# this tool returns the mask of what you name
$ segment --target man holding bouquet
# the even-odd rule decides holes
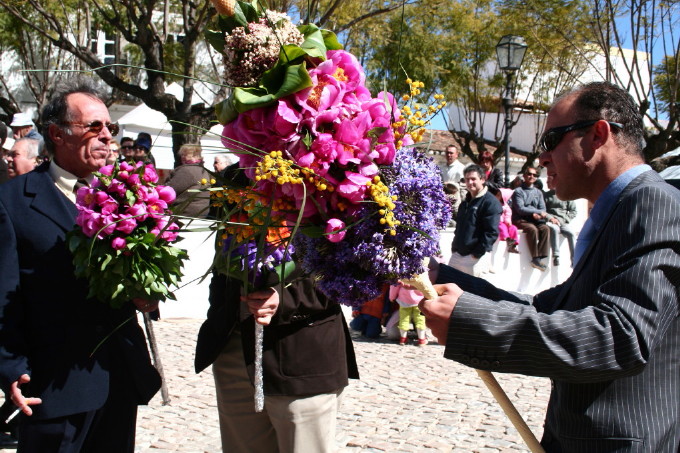
[[[281,284],[279,274],[273,271],[261,274],[260,288],[244,296],[242,280],[215,271],[211,282],[207,318],[199,331],[195,359],[195,368],[197,373],[211,365],[214,375],[223,451],[233,453],[304,453],[308,452],[331,453],[335,451],[335,433],[337,410],[349,378],[358,378],[358,371],[349,330],[339,304],[326,296],[318,289],[314,277],[303,274],[299,264],[287,260],[285,265],[294,269]],[[263,374],[264,408],[262,412],[255,411],[255,322],[264,326],[262,365]],[[244,175],[235,163],[226,169],[226,178],[243,184]],[[217,254],[224,254],[222,246],[218,246]]]
[[[74,228],[76,213],[74,189],[92,179],[92,173],[105,165],[109,142],[117,132],[117,125],[112,124],[105,103],[91,80],[77,77],[68,80],[58,88],[42,113],[46,147],[53,160],[0,186],[0,268],[4,269],[0,282],[0,384],[20,410],[19,449],[23,452],[134,452],[137,405],[147,403],[160,387],[160,378],[150,361],[143,333],[136,321],[135,307],[145,312],[156,307],[157,303],[140,300],[128,302],[120,310],[89,297],[87,281],[74,277],[73,259],[65,241],[66,233]]]
[[[680,442],[680,408],[677,397],[680,386],[680,303],[678,293],[680,285],[680,193],[643,162],[643,121],[636,104],[627,92],[605,81],[582,86],[558,98],[549,113],[541,142],[540,162],[554,182],[557,196],[564,201],[585,198],[595,205],[577,240],[573,274],[563,284],[533,296],[511,293],[443,265],[433,267],[437,283],[451,283],[436,287],[440,297],[420,304],[434,334],[445,347],[445,357],[482,370],[550,377],[553,389],[547,410],[542,445],[547,452],[636,452],[677,453]]]

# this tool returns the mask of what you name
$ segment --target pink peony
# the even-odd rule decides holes
[[[170,205],[176,198],[176,192],[172,187],[159,185],[160,186],[156,186],[156,190],[160,199],[164,201]]]
[[[111,247],[115,250],[121,250],[125,248],[127,244],[126,240],[123,238],[119,237],[115,237],[111,242]]]
[[[331,218],[333,219],[328,220],[325,228],[326,238],[331,242],[336,243],[342,241],[344,238],[346,233],[345,226],[344,222],[336,218]]]
[[[99,169],[99,172],[107,176],[111,176],[112,175],[114,170],[114,166],[112,165],[107,165]]]
[[[145,165],[143,177],[142,179],[146,182],[149,183],[157,183],[159,179],[158,175],[155,169],[152,165]]]
[[[127,235],[131,234],[136,227],[138,222],[135,218],[128,215],[120,215],[117,222],[116,226],[116,230],[120,231],[124,234]]]
[[[143,222],[148,218],[148,214],[146,204],[142,202],[138,202],[133,205],[127,208],[126,213],[127,214],[135,218],[139,222]]]
[[[345,171],[346,179],[340,183],[337,189],[338,194],[353,203],[358,203],[364,200],[367,188],[368,188],[367,183],[372,179],[357,173]]]

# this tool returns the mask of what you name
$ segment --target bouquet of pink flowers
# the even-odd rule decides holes
[[[186,252],[171,245],[177,238],[178,225],[172,221],[168,206],[175,198],[175,192],[171,187],[158,185],[158,176],[153,166],[138,162],[134,164],[123,162],[119,164],[105,166],[95,173],[96,179],[91,187],[81,187],[77,192],[76,204],[78,211],[75,230],[69,233],[68,244],[74,258],[76,276],[88,279],[90,291],[89,295],[117,307],[134,298],[162,301],[175,298],[168,286],[177,284],[180,277],[183,260],[187,257]]]

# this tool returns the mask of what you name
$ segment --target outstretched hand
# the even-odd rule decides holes
[[[247,304],[249,312],[254,316],[256,322],[264,326],[269,325],[274,314],[275,314],[279,304],[279,294],[272,288],[266,288],[268,289],[258,290],[241,297],[241,300]]]
[[[41,404],[42,400],[40,398],[24,397],[20,387],[22,385],[30,382],[30,376],[26,374],[22,374],[16,381],[11,384],[10,391],[10,397],[13,403],[27,416],[31,416],[33,412],[30,406]]]
[[[420,302],[419,307],[426,318],[426,324],[431,330],[433,334],[437,339],[439,344],[445,345],[451,316],[459,297],[463,292],[457,285],[450,283],[442,285],[434,285],[435,289],[440,296],[431,300],[424,300]]]

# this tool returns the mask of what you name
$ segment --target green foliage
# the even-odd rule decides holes
[[[87,279],[89,284],[89,297],[93,297],[116,308],[135,298],[158,301],[175,300],[174,294],[169,290],[169,286],[177,286],[182,274],[183,261],[188,257],[186,251],[166,244],[160,245],[153,233],[129,235],[127,246],[122,250],[112,250],[109,241],[86,237],[78,228],[68,233],[67,240],[70,251],[73,253],[76,277]],[[142,231],[148,230],[147,226],[139,225]]]
[[[312,60],[316,61],[325,59],[326,51],[342,48],[334,33],[319,28],[312,24],[299,26],[299,30],[304,35],[304,41],[300,46],[294,45],[286,45],[282,47],[279,58],[275,65],[263,74],[257,86],[244,88],[240,87],[234,88],[230,97],[216,106],[216,110],[218,121],[223,124],[233,121],[238,114],[253,109],[273,104],[276,100],[311,86],[312,82],[307,71],[307,61]]]
[[[680,102],[680,68],[678,65],[678,59],[674,56],[667,56],[653,69],[654,79],[654,87],[657,100],[657,107],[662,113],[678,115],[678,102]]]

